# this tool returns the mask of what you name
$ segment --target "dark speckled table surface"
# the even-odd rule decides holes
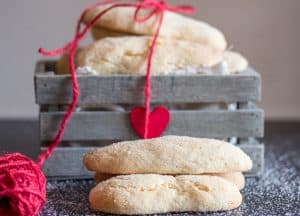
[[[244,201],[241,207],[235,210],[226,212],[218,212],[206,214],[202,213],[185,213],[163,214],[166,215],[210,215],[215,216],[255,215],[259,216],[270,215],[290,215],[288,216],[300,215],[300,123],[268,123],[266,126],[266,133],[263,141],[266,145],[265,162],[265,173],[259,178],[248,178],[246,187],[242,192],[244,197]],[[71,181],[49,182],[47,186],[48,194],[48,203],[45,207],[42,213],[43,216],[74,215],[87,215],[94,216],[107,214],[96,213],[90,210],[88,204],[88,194],[90,190],[94,185],[93,181],[84,180],[86,181]]]

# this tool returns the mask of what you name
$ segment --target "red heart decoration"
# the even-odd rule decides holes
[[[166,108],[161,106],[154,109],[150,114],[149,118],[148,135],[147,137],[144,137],[145,133],[145,117],[146,109],[143,107],[137,107],[133,109],[130,115],[130,119],[132,127],[134,128],[138,135],[142,138],[150,138],[148,139],[159,137],[162,135],[167,128],[169,124],[171,117],[169,110]]]

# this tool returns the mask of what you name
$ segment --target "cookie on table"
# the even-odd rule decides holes
[[[164,21],[160,32],[160,36],[179,40],[186,40],[203,44],[212,48],[216,51],[220,53],[224,52],[227,46],[226,39],[221,31],[204,22],[187,17],[171,12],[165,12]],[[115,8],[104,15],[96,22],[95,27],[103,28],[109,30],[112,32],[122,33],[125,35],[131,34],[140,35],[146,35],[151,36],[155,35],[157,29],[159,17],[158,16],[154,16],[146,22],[142,23],[138,23],[134,21],[135,8],[131,7],[122,7],[120,8]],[[90,11],[84,18],[85,23],[89,23],[102,11],[111,6],[110,4],[106,6],[101,6]],[[140,17],[146,17],[152,9],[143,9],[139,13]],[[97,34],[93,36],[97,38]],[[103,34],[99,37],[102,38]]]
[[[242,201],[242,196],[238,188],[230,182],[220,177],[201,175],[196,176],[190,175],[173,177],[153,174],[136,175],[118,176],[103,182],[99,183],[96,187],[91,190],[89,198],[91,208],[94,210],[107,213],[136,215],[162,213],[175,212],[200,211],[203,212],[230,210],[240,206]]]
[[[192,174],[217,173],[244,172],[252,169],[252,162],[249,156],[244,153],[240,148],[229,143],[220,140],[195,138],[180,136],[166,136],[153,139],[122,142],[98,149],[84,156],[84,163],[88,170],[99,173],[122,174],[143,174],[147,173],[166,174]]]
[[[209,175],[213,176],[217,176],[221,177],[237,186],[240,190],[244,188],[245,184],[245,178],[241,172],[236,172],[234,173],[228,173],[212,174]],[[118,176],[116,175],[100,173],[96,173],[94,177],[95,182],[98,183],[105,181],[109,179]]]
[[[226,173],[212,174],[210,175],[217,176],[223,178],[228,181],[232,183],[237,186],[240,190],[244,188],[245,186],[245,179],[244,175],[240,172],[234,172],[232,173]]]

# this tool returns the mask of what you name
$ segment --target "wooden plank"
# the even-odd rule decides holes
[[[185,103],[208,102],[228,102],[259,101],[261,98],[261,76],[250,68],[242,73],[234,75],[210,75],[206,74],[189,76],[153,76],[152,83],[153,88],[152,103]],[[144,88],[145,78],[141,76],[125,76],[121,75],[109,76],[79,75],[78,78],[80,84],[81,94],[79,105],[121,104],[138,104],[143,103],[144,97]],[[36,98],[36,103],[41,105],[46,104],[58,105],[59,104],[70,104],[72,97],[72,91],[70,75],[56,75],[49,73],[39,72],[35,74]]]
[[[46,64],[48,64],[44,61],[39,61],[36,63],[35,70],[35,74],[42,73],[47,71],[46,68]]]
[[[91,173],[86,170],[84,166],[82,161],[85,154],[93,150],[95,148],[87,147],[58,147],[55,151],[51,157],[46,161],[43,167],[43,171],[48,178],[57,180],[62,179],[83,179],[91,177]],[[45,151],[45,148],[41,148],[42,151]]]
[[[92,178],[93,174],[85,169],[82,162],[84,155],[96,148],[92,147],[67,147],[61,148],[56,149],[53,155],[45,164],[43,168],[45,173],[48,178],[57,180],[62,179],[85,179]],[[252,158],[254,165],[251,171],[246,173],[247,176],[256,176],[260,175],[263,171],[263,165],[264,161],[263,157],[264,153],[264,145],[258,144],[247,144],[240,147]]]
[[[165,134],[170,135],[174,134],[198,137],[217,138],[222,138],[239,137],[243,138],[248,137],[263,137],[264,121],[264,114],[262,109],[254,109],[252,110],[224,111],[171,111],[172,119],[168,129]],[[67,128],[63,140],[66,141],[86,141],[109,140],[129,140],[138,138],[130,124],[128,112],[99,112],[75,112]],[[48,141],[53,139],[56,134],[64,113],[62,112],[40,112],[40,137],[42,141]]]
[[[264,154],[265,148],[264,144],[256,144],[250,143],[246,143],[239,146],[242,149],[249,155],[253,162],[253,167],[251,171],[247,172],[247,175],[250,176],[259,176],[263,174],[264,168]]]

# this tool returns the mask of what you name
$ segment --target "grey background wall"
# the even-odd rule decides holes
[[[266,109],[267,118],[278,119],[300,119],[300,24],[300,0],[225,0],[221,1],[217,0],[196,0],[184,1],[170,0],[171,3],[190,3],[198,8],[198,12],[195,16],[202,19],[219,28],[225,33],[230,44],[247,56],[252,65],[260,71],[263,77],[263,98],[262,107]],[[34,103],[33,80],[34,62],[41,57],[36,52],[41,45],[47,48],[56,48],[64,44],[73,35],[75,22],[81,10],[88,4],[96,1],[53,0],[49,1],[43,0],[0,0],[0,26],[1,30],[0,39],[0,118],[37,118],[38,108]]]

